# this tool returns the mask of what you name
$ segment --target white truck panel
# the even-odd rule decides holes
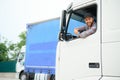
[[[59,64],[59,67],[55,69],[57,69],[57,74],[60,74],[58,75],[60,76],[57,75],[57,80],[73,80],[71,79],[75,80],[79,80],[77,79],[82,80],[80,79],[84,80],[83,78],[88,78],[86,79],[85,80],[86,80],[90,78],[91,79],[90,77],[94,76],[98,76],[98,78],[100,78],[101,72],[101,67],[99,68],[89,68],[89,63],[93,63],[97,62],[97,63],[101,64],[100,57],[100,34],[99,32],[100,28],[98,28],[98,32],[95,33],[97,34],[94,34],[89,37],[85,39],[77,39],[72,41],[64,42],[66,41],[60,42],[59,43],[57,50],[58,51],[57,54],[57,60],[58,60],[56,68]]]
[[[120,77],[104,77],[100,80],[120,80]]]
[[[101,41],[106,42],[111,42],[120,41],[120,37],[118,36],[120,33],[120,19],[119,21],[120,17],[120,11],[119,7],[120,3],[120,0],[102,0],[102,32],[103,36],[102,34],[103,38],[102,37],[103,40]]]
[[[104,57],[102,57],[103,61],[102,59],[103,67],[102,65],[103,69],[103,75],[116,76],[120,76],[120,69],[119,71],[120,65],[120,61],[119,63],[120,59],[119,61],[120,57],[120,42],[117,42],[113,43],[103,43],[103,47],[102,45],[103,49],[102,54],[103,52],[102,56]]]
[[[119,71],[120,65],[120,61],[119,63],[120,59],[120,35],[119,37],[120,33],[120,13],[119,6],[120,0],[102,0],[102,43],[103,41],[102,48],[102,57],[103,71],[103,75],[116,76],[120,76],[120,69]],[[107,79],[106,78],[102,80],[117,80],[119,79],[117,79],[107,78]]]

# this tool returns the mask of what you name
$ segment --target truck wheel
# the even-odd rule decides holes
[[[27,80],[27,75],[23,72],[20,76],[20,80]]]
[[[55,75],[51,75],[50,80],[55,80]]]

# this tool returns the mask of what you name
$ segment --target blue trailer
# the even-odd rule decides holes
[[[24,66],[25,64],[25,73],[24,75],[26,80],[33,80],[31,79],[37,80],[41,78],[48,79],[48,78],[50,79],[54,78],[55,70],[56,51],[57,44],[58,40],[59,24],[59,18],[56,18],[52,19],[36,23],[32,24],[28,24],[27,26],[27,30],[26,47],[25,62]],[[40,77],[41,76],[43,77]]]

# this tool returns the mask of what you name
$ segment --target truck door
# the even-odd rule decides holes
[[[86,7],[82,8],[80,8],[75,10],[73,9],[71,13],[68,13],[70,16],[67,23],[68,23],[64,34],[63,34],[65,38],[64,39],[59,41],[59,59],[60,57],[59,64],[59,79],[62,80],[98,80],[101,76],[101,50],[100,27],[100,22],[99,18],[100,14],[98,14],[99,12],[97,4],[93,4]],[[85,25],[84,18],[84,14],[87,14],[85,13],[89,13],[93,15],[94,16],[94,20],[97,25],[96,24],[97,29],[95,33],[85,38],[78,38],[77,35],[74,34],[74,28],[83,26]]]

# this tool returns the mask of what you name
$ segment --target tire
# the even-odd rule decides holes
[[[51,75],[50,80],[55,80],[55,75]]]
[[[23,72],[22,74],[21,72],[20,79],[21,80],[27,80],[27,75]]]

